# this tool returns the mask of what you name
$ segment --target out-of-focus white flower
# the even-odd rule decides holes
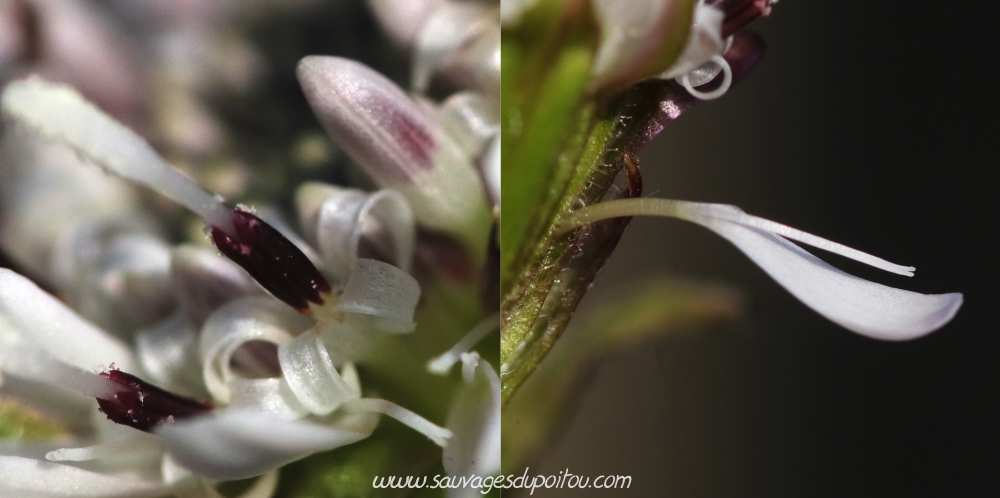
[[[606,218],[642,215],[669,216],[700,224],[722,236],[735,245],[781,285],[806,305],[830,320],[856,333],[877,339],[899,341],[917,338],[934,331],[948,323],[961,307],[964,298],[958,293],[926,295],[885,286],[852,276],[822,261],[789,241],[794,240],[900,275],[912,276],[914,268],[900,266],[822,238],[764,219],[748,215],[735,206],[697,203],[664,199],[641,198],[600,202],[573,212],[562,224],[563,229],[569,229]]]

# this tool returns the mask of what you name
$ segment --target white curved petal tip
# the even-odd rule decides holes
[[[623,216],[650,215],[675,217],[705,226],[734,244],[778,283],[806,305],[833,322],[861,335],[882,340],[898,341],[914,339],[928,334],[947,324],[956,314],[962,303],[962,294],[926,295],[885,286],[850,275],[828,264],[786,239],[798,241],[899,275],[912,276],[913,267],[904,267],[842,245],[763,218],[748,215],[735,206],[698,203],[665,199],[639,198],[603,202],[575,211],[562,226],[567,229],[603,219]]]

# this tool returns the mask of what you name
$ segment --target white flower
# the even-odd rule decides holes
[[[641,198],[616,200],[594,204],[571,213],[561,226],[565,230],[603,219],[623,216],[650,215],[675,217],[700,224],[729,240],[779,283],[806,305],[830,320],[861,335],[884,340],[909,340],[925,335],[947,324],[960,308],[964,297],[958,293],[926,295],[889,287],[852,276],[826,263],[788,241],[792,240],[820,248],[893,273],[912,277],[914,268],[900,266],[822,238],[764,219],[748,215],[735,206],[708,204],[663,199]]]
[[[413,315],[421,289],[404,269],[360,256],[361,240],[383,232],[393,244],[375,249],[405,269],[412,257],[414,226],[406,201],[390,191],[368,194],[354,190],[309,186],[300,198],[314,237],[336,237],[332,244],[321,244],[321,254],[335,278],[332,287],[295,244],[250,212],[231,209],[165,164],[146,142],[93,107],[69,89],[35,79],[12,84],[2,96],[6,115],[73,149],[113,174],[151,187],[186,205],[207,220],[218,248],[246,269],[267,289],[290,306],[266,296],[251,296],[231,301],[210,313],[199,333],[191,330],[191,322],[175,316],[139,335],[140,355],[159,379],[184,388],[179,373],[190,368],[192,350],[199,352],[204,390],[220,408],[204,415],[202,405],[154,388],[118,370],[98,376],[84,369],[112,365],[143,373],[126,347],[112,355],[106,351],[117,343],[95,340],[86,348],[64,339],[82,329],[99,338],[104,334],[22,278],[10,276],[1,288],[10,302],[31,301],[27,306],[6,305],[0,319],[19,333],[2,346],[4,372],[28,371],[50,385],[64,385],[98,400],[106,414],[117,422],[155,432],[158,439],[139,434],[166,461],[212,479],[238,479],[258,475],[306,455],[356,442],[371,435],[381,414],[393,416],[444,447],[451,433],[386,400],[362,398],[360,381],[352,362],[365,360],[383,334],[409,333],[414,330]],[[247,343],[264,341],[277,345],[278,373],[262,379],[245,378],[231,370],[234,356]],[[199,276],[223,282],[209,289],[243,295],[246,287],[222,266],[207,264],[211,271]],[[50,460],[88,460],[109,452],[96,450],[49,453]],[[197,264],[199,258],[188,255],[180,269]],[[37,323],[39,313],[58,323]],[[172,353],[169,360],[154,353],[159,349]],[[162,473],[164,486],[175,484]]]

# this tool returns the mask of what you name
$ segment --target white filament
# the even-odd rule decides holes
[[[727,92],[732,83],[732,71],[727,61],[722,56],[716,55],[710,59],[720,67],[723,74],[723,80],[720,86],[714,90],[707,92],[703,92],[695,88],[692,84],[690,80],[691,73],[687,73],[676,79],[691,95],[703,100],[711,100],[719,98]]]
[[[444,447],[453,434],[445,428],[436,425],[415,413],[391,402],[383,399],[362,398],[345,403],[344,407],[350,411],[361,412],[371,412],[380,413],[392,417],[411,428],[425,435],[437,445]]]
[[[491,332],[497,330],[500,326],[500,315],[497,313],[482,320],[475,326],[457,343],[450,350],[428,362],[427,369],[432,373],[442,375],[447,374],[453,365],[462,359],[462,355],[468,352],[474,346],[483,339]]]
[[[203,218],[209,224],[232,234],[231,211],[215,196],[205,191],[190,179],[168,165],[144,139],[100,110],[70,87],[49,82],[37,77],[11,83],[3,93],[2,106],[4,114],[54,140],[70,147],[111,174],[151,188],[183,205]]]
[[[699,223],[706,218],[713,218],[732,222],[745,226],[756,228],[822,249],[889,272],[911,277],[916,268],[898,265],[832,241],[765,219],[749,215],[736,206],[729,205],[691,202],[666,199],[644,198],[615,200],[594,204],[573,212],[560,226],[563,232],[592,222],[611,218],[644,215],[672,217]]]

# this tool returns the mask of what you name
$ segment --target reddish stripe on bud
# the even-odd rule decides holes
[[[230,234],[215,226],[211,227],[211,236],[218,249],[227,257],[242,267],[259,283],[273,295],[301,312],[308,314],[310,303],[323,304],[322,294],[329,294],[331,290],[329,283],[312,263],[298,248],[275,229],[256,216],[246,211],[234,210],[232,216],[235,233]]]
[[[174,394],[152,385],[132,375],[115,369],[100,374],[100,375],[122,386],[112,399],[97,399],[100,411],[106,414],[109,420],[150,433],[157,425],[206,413],[214,409],[211,404],[199,401]]]

